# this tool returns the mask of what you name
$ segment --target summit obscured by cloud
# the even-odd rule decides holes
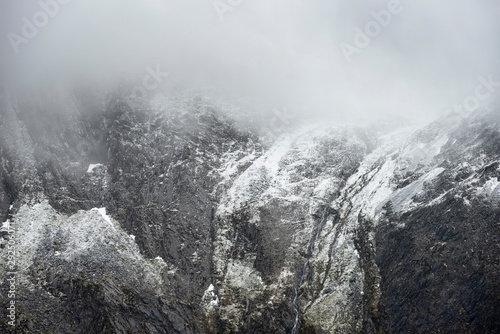
[[[91,83],[143,77],[147,67],[160,66],[174,80],[198,87],[215,89],[271,106],[287,106],[316,117],[363,119],[389,114],[412,118],[430,118],[443,114],[475,92],[480,77],[491,77],[500,82],[499,58],[500,4],[492,2],[420,1],[319,1],[280,0],[268,1],[231,0],[190,2],[177,0],[118,1],[74,0],[2,1],[0,5],[0,33],[3,37],[0,46],[0,68],[3,84],[38,85],[71,81]],[[364,46],[348,60],[341,46],[347,44],[355,47],[358,31],[365,33],[371,28],[369,45]],[[398,14],[392,15],[388,24],[379,23],[379,31],[369,23],[377,22],[375,14],[392,7],[399,6]]]

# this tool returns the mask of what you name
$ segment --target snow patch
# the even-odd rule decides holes
[[[210,284],[210,285],[204,293],[203,296],[203,300],[209,300],[209,306],[211,307],[215,307],[219,305],[219,299],[217,295],[214,291],[215,288],[214,288],[213,284]]]
[[[442,173],[446,169],[439,167],[430,171],[426,174],[421,177],[416,181],[401,189],[395,192],[390,198],[394,206],[395,210],[400,212],[403,211],[408,210],[413,202],[413,197],[422,191],[425,183],[431,181]]]
[[[491,199],[496,201],[500,201],[500,181],[496,178],[490,178],[483,186],[477,189],[476,194],[478,196],[483,196],[491,198]]]
[[[9,231],[10,227],[10,221],[8,218],[8,220],[2,223],[2,228],[0,228],[4,231]]]
[[[102,166],[104,165],[97,163],[99,164],[89,164],[87,171],[87,173],[92,173],[95,168],[98,167]]]
[[[94,208],[90,210],[93,211],[97,211],[103,218],[106,222],[114,228],[115,228],[112,222],[111,223],[111,219],[106,213],[106,208],[102,207],[104,208]]]

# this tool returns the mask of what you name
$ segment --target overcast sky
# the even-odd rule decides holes
[[[360,118],[388,113],[409,117],[436,117],[474,92],[480,76],[500,79],[500,2],[493,1],[439,0],[401,0],[399,6],[394,7],[393,1],[339,0],[221,0],[217,11],[212,0],[65,0],[53,14],[45,23],[41,5],[38,1],[0,0],[1,67],[2,79],[46,84],[62,78],[76,80],[113,80],[126,76],[144,77],[147,66],[160,68],[171,75],[170,80],[182,81],[197,86],[214,88],[269,105],[282,105],[314,115],[337,117],[342,114]],[[373,11],[379,11],[397,8],[397,14],[391,14],[389,23],[373,33],[368,46],[358,47],[348,61],[342,51],[341,45],[356,47],[355,38],[357,28],[365,31],[367,24],[375,30]],[[22,33],[27,21],[43,25],[27,39]]]

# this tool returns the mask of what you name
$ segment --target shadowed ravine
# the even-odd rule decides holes
[[[297,300],[299,296],[298,290],[299,290],[304,282],[307,270],[307,267],[312,256],[314,251],[316,242],[318,241],[329,213],[330,209],[328,205],[322,210],[321,216],[316,227],[314,236],[312,238],[307,250],[307,255],[303,265],[302,266],[300,272],[299,280],[297,285],[294,289],[294,295],[293,302],[295,313],[296,313],[294,325],[291,332],[293,334],[297,334],[299,329],[300,319],[300,309],[297,303]]]

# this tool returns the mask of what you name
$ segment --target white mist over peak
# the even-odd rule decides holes
[[[305,3],[299,1],[241,2],[210,1],[199,3],[151,0],[138,3],[118,1],[72,1],[46,0],[38,2],[17,1],[13,3],[1,2],[0,34],[4,36],[0,50],[0,64],[3,82],[46,86],[52,82],[112,82],[132,77],[139,82],[148,74],[147,68],[160,66],[161,70],[170,74],[169,80],[183,82],[202,88],[218,88],[229,96],[236,95],[271,108],[285,105],[317,118],[360,120],[388,114],[420,119],[428,119],[444,113],[474,94],[479,78],[491,75],[499,81],[497,36],[500,28],[497,18],[500,11],[499,4],[474,2],[457,3],[449,0],[438,3],[427,1],[398,1],[397,13],[379,23],[380,15],[391,8],[391,1],[374,1],[367,4],[336,1],[326,3],[316,0]],[[358,49],[348,62],[341,46],[344,42]],[[46,22],[42,20],[48,4],[58,4]],[[25,25],[39,23],[30,34]],[[370,24],[377,33],[365,33]]]

